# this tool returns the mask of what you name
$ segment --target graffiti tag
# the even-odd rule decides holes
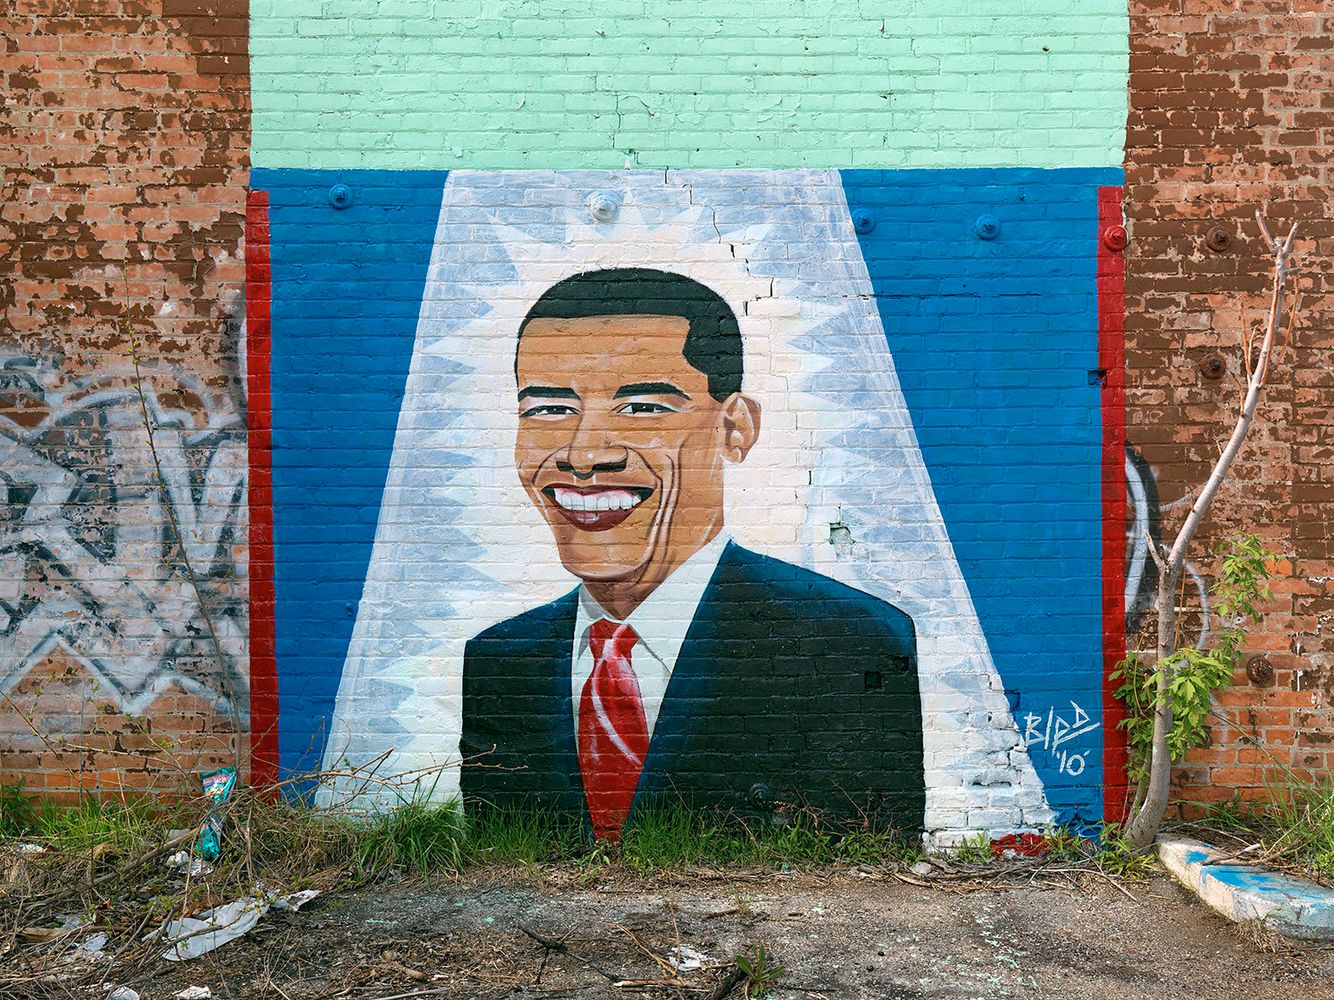
[[[1099,728],[1100,724],[1075,702],[1070,701],[1070,711],[1059,711],[1053,706],[1044,714],[1026,713],[1022,716],[1023,738],[1024,746],[1029,749],[1036,747],[1044,751],[1058,762],[1058,772],[1074,776],[1082,774],[1086,767],[1089,748],[1077,749],[1066,745],[1079,738]]]
[[[0,357],[0,691],[9,691],[55,648],[72,655],[123,713],[140,714],[158,693],[173,687],[200,696],[221,712],[246,713],[244,569],[236,553],[245,531],[246,450],[244,420],[236,392],[213,393],[185,372],[145,380],[142,403],[133,379],[124,371],[70,379],[55,364],[21,356]],[[211,616],[222,650],[222,664],[208,634],[205,611]],[[160,480],[144,422],[146,408],[160,462]],[[187,559],[200,586],[191,585]]]

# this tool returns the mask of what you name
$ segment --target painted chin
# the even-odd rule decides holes
[[[653,494],[652,488],[599,486],[583,487],[562,484],[549,486],[540,490],[549,508],[564,520],[582,531],[599,532],[615,528],[632,516]]]

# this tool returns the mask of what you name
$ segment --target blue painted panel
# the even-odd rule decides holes
[[[850,206],[872,210],[876,224],[860,241],[903,387],[946,523],[1022,732],[1029,729],[1033,760],[1064,820],[1101,817],[1101,730],[1086,727],[1101,720],[1100,393],[1087,376],[1097,363],[1096,258],[1097,186],[1122,182],[1119,170],[1014,170],[847,172],[843,176]],[[369,560],[445,177],[444,173],[258,170],[251,184],[270,193],[273,271],[274,493],[281,762],[285,772],[317,765]],[[997,217],[1001,232],[992,242],[976,238],[972,223],[984,212]],[[353,187],[353,207],[330,208],[327,190],[339,180]],[[1090,718],[1082,725],[1072,701]]]
[[[1098,361],[1096,266],[1098,223],[1097,187],[1123,183],[1120,170],[987,169],[927,171],[843,171],[848,206],[871,212],[875,226],[859,238],[898,373],[944,519],[994,659],[1050,801],[1063,821],[1098,821],[1102,814],[1101,727],[1102,693],[1101,602],[1101,394],[1089,378]],[[996,239],[979,239],[973,225],[985,213],[1000,221]]]
[[[269,192],[272,270],[273,489],[280,766],[285,776],[318,766],[369,562],[446,174],[442,172],[254,170],[251,187]],[[329,205],[329,189],[338,182],[350,187],[354,204],[341,210]]]

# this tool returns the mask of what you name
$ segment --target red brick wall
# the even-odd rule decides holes
[[[243,308],[241,251],[248,144],[247,6],[243,0],[13,0],[1,21],[0,74],[6,99],[0,106],[0,143],[6,155],[0,226],[0,253],[8,272],[0,287],[0,422],[10,544],[0,554],[0,627],[18,630],[18,659],[0,666],[9,689],[0,716],[4,779],[69,797],[79,787],[177,790],[202,765],[232,759],[245,700],[244,503],[236,505],[244,438],[238,359]],[[145,390],[172,507],[190,544],[198,594],[177,551],[139,411],[126,321],[136,332]],[[211,616],[223,655],[214,650],[200,604]]]
[[[1192,754],[1179,779],[1180,799],[1191,804],[1255,796],[1282,774],[1275,762],[1304,771],[1327,770],[1334,762],[1334,541],[1330,521],[1334,462],[1334,366],[1330,365],[1334,231],[1329,208],[1334,191],[1330,157],[1334,136],[1334,10],[1318,0],[1135,0],[1131,4],[1130,114],[1126,158],[1126,211],[1131,239],[1127,252],[1128,438],[1152,469],[1164,505],[1204,479],[1232,425],[1238,397],[1239,335],[1260,325],[1268,302],[1270,259],[1252,216],[1262,206],[1277,230],[1301,220],[1299,283],[1302,292],[1299,326],[1278,352],[1254,431],[1192,557],[1202,572],[1210,571],[1212,548],[1231,531],[1257,531],[1282,555],[1271,612],[1251,639],[1248,655],[1264,655],[1275,670],[1272,683],[1253,685],[1241,671],[1219,703],[1227,722],[1213,727],[1214,746]],[[1208,233],[1217,226],[1232,234],[1231,244],[1220,253],[1207,247]],[[1226,375],[1210,379],[1200,366],[1212,354],[1225,359]],[[1185,515],[1180,508],[1163,514],[1169,533]],[[1238,733],[1260,738],[1266,750],[1245,746]]]

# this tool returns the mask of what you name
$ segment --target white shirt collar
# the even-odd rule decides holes
[[[632,652],[633,669],[639,682],[648,728],[652,732],[660,706],[682,645],[729,538],[721,533],[681,564],[623,621],[633,628],[639,639]],[[594,665],[587,638],[590,625],[602,618],[617,622],[622,621],[604,610],[582,585],[579,594],[572,653],[572,690],[576,720],[582,687]]]
[[[728,539],[721,533],[678,566],[624,621],[632,626],[639,638],[639,642],[671,670],[702,597],[712,577]],[[586,628],[601,617],[616,622],[623,621],[603,609],[585,588],[581,585],[575,635],[582,637]]]

